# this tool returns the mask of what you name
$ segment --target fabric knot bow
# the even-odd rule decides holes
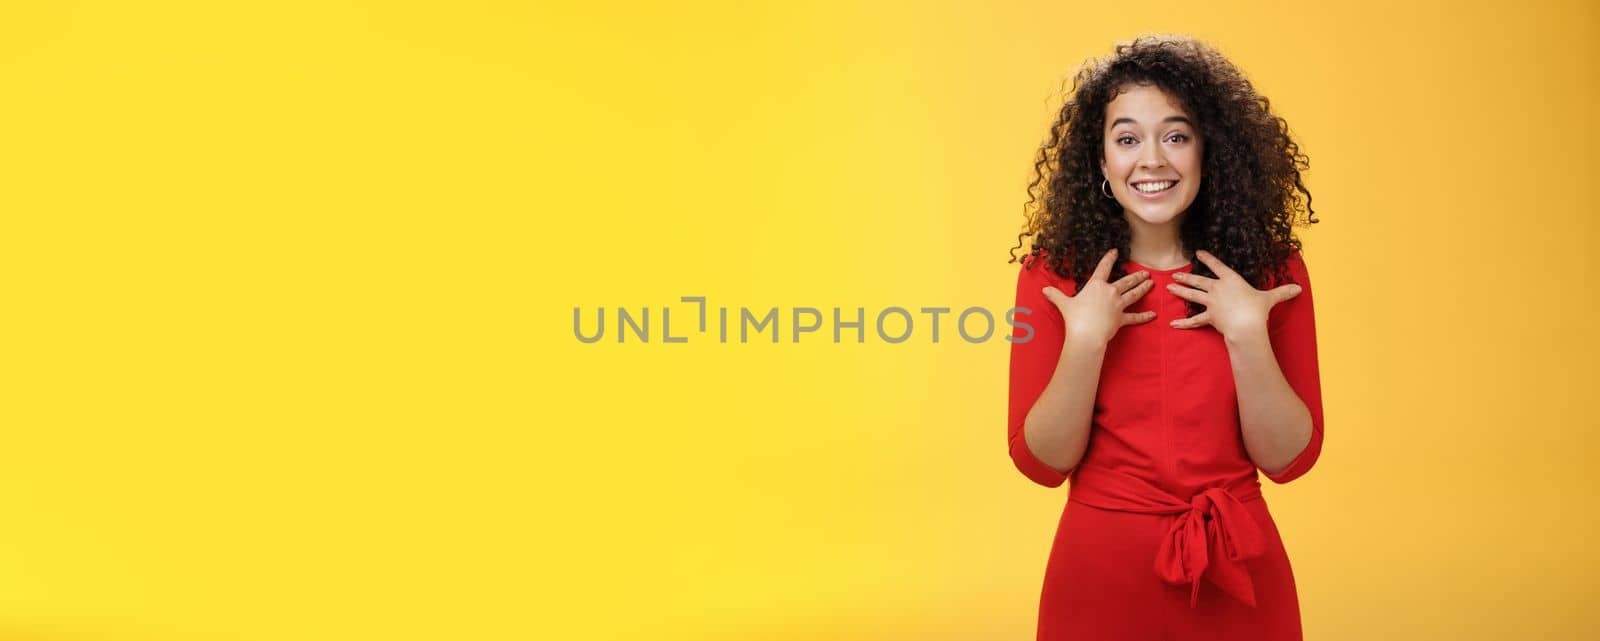
[[[1157,551],[1155,570],[1169,585],[1191,584],[1191,608],[1197,604],[1201,578],[1206,578],[1230,595],[1252,607],[1257,607],[1252,579],[1243,561],[1260,556],[1265,552],[1265,539],[1255,520],[1239,498],[1222,488],[1210,488],[1194,496],[1190,502],[1190,508],[1175,519]]]

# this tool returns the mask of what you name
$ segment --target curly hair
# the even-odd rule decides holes
[[[1147,35],[1117,44],[1113,55],[1087,61],[1073,79],[1068,95],[1036,156],[1025,209],[1026,222],[1010,254],[1013,264],[1026,237],[1033,236],[1032,249],[1022,259],[1050,257],[1055,274],[1076,281],[1079,289],[1109,248],[1119,249],[1111,280],[1126,276],[1121,260],[1128,258],[1132,232],[1119,202],[1102,196],[1099,167],[1104,145],[1104,123],[1109,102],[1131,85],[1154,85],[1173,98],[1194,119],[1203,144],[1200,189],[1184,217],[1179,234],[1186,251],[1205,249],[1258,288],[1290,281],[1285,261],[1302,247],[1293,230],[1302,206],[1308,223],[1318,223],[1300,172],[1309,169],[1309,160],[1290,137],[1287,122],[1269,112],[1269,100],[1257,93],[1241,71],[1212,47],[1187,36]],[[1194,261],[1194,274],[1216,276],[1203,262]],[[1189,315],[1203,311],[1203,305],[1188,300]]]

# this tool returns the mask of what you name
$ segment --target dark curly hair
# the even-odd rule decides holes
[[[1302,247],[1292,230],[1303,206],[1308,223],[1318,223],[1300,172],[1309,169],[1309,160],[1290,137],[1287,122],[1270,112],[1268,98],[1258,95],[1243,73],[1214,48],[1187,36],[1147,35],[1116,44],[1114,55],[1087,61],[1072,80],[1072,88],[1034,162],[1034,176],[1025,206],[1026,222],[1010,255],[1014,264],[1025,237],[1033,236],[1032,249],[1023,259],[1052,257],[1051,266],[1059,276],[1076,281],[1079,288],[1106,252],[1115,246],[1119,251],[1111,280],[1126,276],[1121,262],[1129,257],[1131,230],[1119,202],[1102,196],[1099,163],[1103,153],[1106,106],[1129,85],[1154,85],[1175,99],[1195,121],[1203,146],[1201,185],[1179,231],[1185,250],[1205,249],[1258,288],[1290,282],[1285,261]],[[1193,274],[1216,276],[1203,262],[1193,261]],[[1203,305],[1187,300],[1190,316],[1203,311]]]

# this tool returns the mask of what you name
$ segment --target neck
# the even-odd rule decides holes
[[[1157,269],[1168,269],[1178,267],[1191,262],[1178,232],[1182,221],[1181,216],[1166,223],[1153,225],[1144,221],[1136,216],[1128,215],[1128,222],[1133,233],[1129,249],[1130,259],[1143,265]]]

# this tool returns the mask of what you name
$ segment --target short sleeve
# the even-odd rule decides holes
[[[1067,295],[1075,294],[1075,282],[1057,278],[1037,254],[1025,260],[1019,273],[1014,307],[1012,343],[1010,348],[1008,422],[1007,436],[1010,456],[1019,472],[1037,484],[1053,488],[1063,484],[1071,470],[1061,471],[1040,460],[1027,443],[1023,427],[1026,417],[1054,374],[1064,343],[1064,323],[1060,312],[1042,293],[1044,286],[1055,286]]]
[[[1318,461],[1324,438],[1324,422],[1319,372],[1312,285],[1308,269],[1300,252],[1296,250],[1287,261],[1289,275],[1301,288],[1300,294],[1274,306],[1269,315],[1269,336],[1275,356],[1288,383],[1307,407],[1312,419],[1312,434],[1306,447],[1283,469],[1275,473],[1261,472],[1274,482],[1280,484],[1287,483],[1305,474]]]

